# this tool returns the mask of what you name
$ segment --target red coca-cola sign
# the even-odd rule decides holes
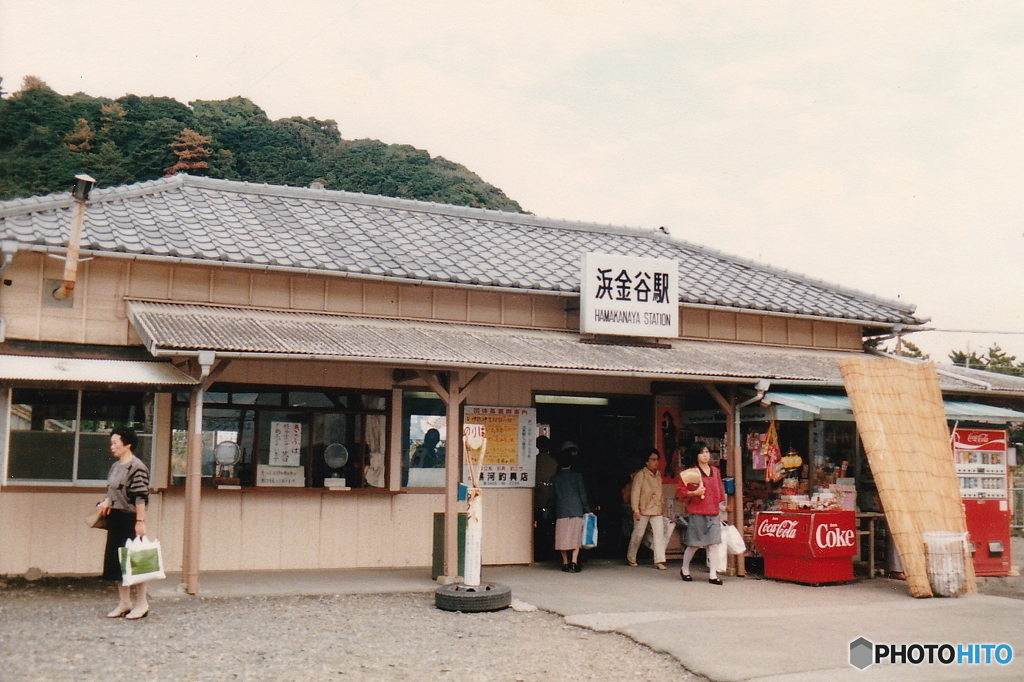
[[[954,449],[965,450],[996,451],[1005,451],[1007,444],[1007,431],[1003,430],[975,429],[956,428],[953,432]]]
[[[814,534],[814,543],[817,548],[821,550],[844,548],[851,548],[855,547],[855,542],[856,534],[855,530],[841,527],[839,523],[819,523],[815,529]]]
[[[798,520],[786,518],[782,519],[777,519],[770,517],[766,517],[758,521],[757,533],[759,537],[767,538],[788,539],[796,538],[799,525]]]

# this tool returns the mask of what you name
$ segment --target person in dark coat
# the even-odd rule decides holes
[[[566,442],[557,456],[558,470],[552,479],[552,492],[555,503],[555,535],[554,546],[561,554],[563,571],[577,573],[581,570],[578,561],[578,556],[581,545],[584,515],[591,511],[585,488],[583,476],[572,468],[578,451],[574,443]]]

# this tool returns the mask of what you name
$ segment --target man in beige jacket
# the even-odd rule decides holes
[[[660,455],[656,449],[651,449],[644,466],[632,475],[631,503],[634,525],[627,551],[627,561],[630,566],[638,566],[635,558],[649,522],[652,530],[653,540],[654,564],[660,570],[666,570],[665,541],[663,509],[664,505],[661,477],[658,470]]]

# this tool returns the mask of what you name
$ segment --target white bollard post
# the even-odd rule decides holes
[[[467,501],[468,507],[465,542],[464,584],[470,586],[480,585],[482,526],[482,490],[476,487],[472,487],[467,489]]]

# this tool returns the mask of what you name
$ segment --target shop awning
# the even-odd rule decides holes
[[[836,359],[852,353],[697,341],[674,340],[664,347],[589,343],[577,333],[413,320],[400,320],[335,314],[131,300],[126,303],[128,317],[153,357],[185,357],[210,349],[222,358],[306,359],[376,363],[395,367],[494,370],[589,374],[671,380],[755,381],[762,378],[790,385],[842,386]]]
[[[188,387],[196,384],[197,380],[167,362],[153,362],[125,360],[91,359],[12,355],[0,355],[0,384],[33,385],[39,383],[51,384],[55,382],[70,385],[131,385],[158,388]]]
[[[761,402],[780,405],[818,415],[823,419],[834,417],[848,419],[853,415],[849,397],[798,393],[767,392]],[[1009,409],[977,403],[946,400],[944,405],[947,421],[965,421],[989,423],[1002,423],[1024,421],[1024,413]]]

